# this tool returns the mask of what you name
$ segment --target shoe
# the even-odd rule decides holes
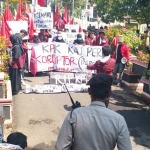
[[[119,83],[118,82],[117,87],[120,87],[122,85]]]

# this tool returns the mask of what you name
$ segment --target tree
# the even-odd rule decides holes
[[[98,16],[101,17],[102,21],[107,22],[105,23],[114,22],[115,20],[119,21],[123,21],[125,16],[129,16],[133,19],[137,21],[139,23],[146,23],[148,27],[148,25],[150,22],[150,0],[94,0],[93,2],[97,4],[97,8]]]

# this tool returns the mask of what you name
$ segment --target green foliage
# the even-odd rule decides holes
[[[122,35],[124,36],[124,40],[127,45],[128,45],[131,50],[132,55],[133,54],[136,54],[137,51],[141,45],[143,41],[144,40],[140,40],[139,37],[138,39],[135,32],[135,28],[129,27],[115,26],[109,27],[109,30],[106,31],[106,35],[108,38],[111,45],[112,40],[113,42],[114,37],[118,35]]]
[[[107,23],[116,21],[115,20],[119,21],[123,21],[124,20],[124,16],[129,16],[133,19],[137,21],[139,23],[146,23],[148,25],[150,22],[150,1],[148,0],[94,0],[94,1],[97,5],[98,16],[102,18],[102,22],[103,21]]]

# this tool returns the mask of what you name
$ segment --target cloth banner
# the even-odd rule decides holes
[[[35,28],[42,29],[50,29],[48,28],[52,29],[53,27],[53,14],[50,12],[34,12],[34,18]]]
[[[70,45],[63,43],[59,43],[55,42],[55,43],[50,42],[52,43],[41,43],[37,44],[29,43],[29,47],[31,47],[33,46],[35,51],[37,64],[38,72],[47,71],[54,71],[52,70],[63,72],[88,72],[87,67],[87,65],[95,63],[97,60],[101,60],[102,58],[102,47],[100,46],[88,46],[76,45],[70,44]],[[31,51],[28,51],[28,57],[29,63],[27,64],[30,64]]]

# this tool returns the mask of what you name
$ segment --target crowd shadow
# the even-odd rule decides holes
[[[131,137],[133,137],[133,141],[138,145],[145,146],[143,147],[150,148],[150,127],[150,113],[149,109],[143,109],[143,107],[139,104],[143,104],[144,103],[138,96],[134,95],[129,91],[125,90],[119,91],[121,90],[114,90],[112,94],[112,99],[116,100],[115,101],[115,103],[111,103],[110,101],[110,108],[113,108],[116,112],[120,114],[125,118],[130,134]],[[135,104],[131,102],[139,102]],[[121,109],[119,108],[122,107]],[[120,107],[117,107],[118,106]]]
[[[50,145],[43,143],[38,144],[36,145],[32,148],[29,147],[28,150],[54,150],[55,144],[57,142],[52,141]]]

